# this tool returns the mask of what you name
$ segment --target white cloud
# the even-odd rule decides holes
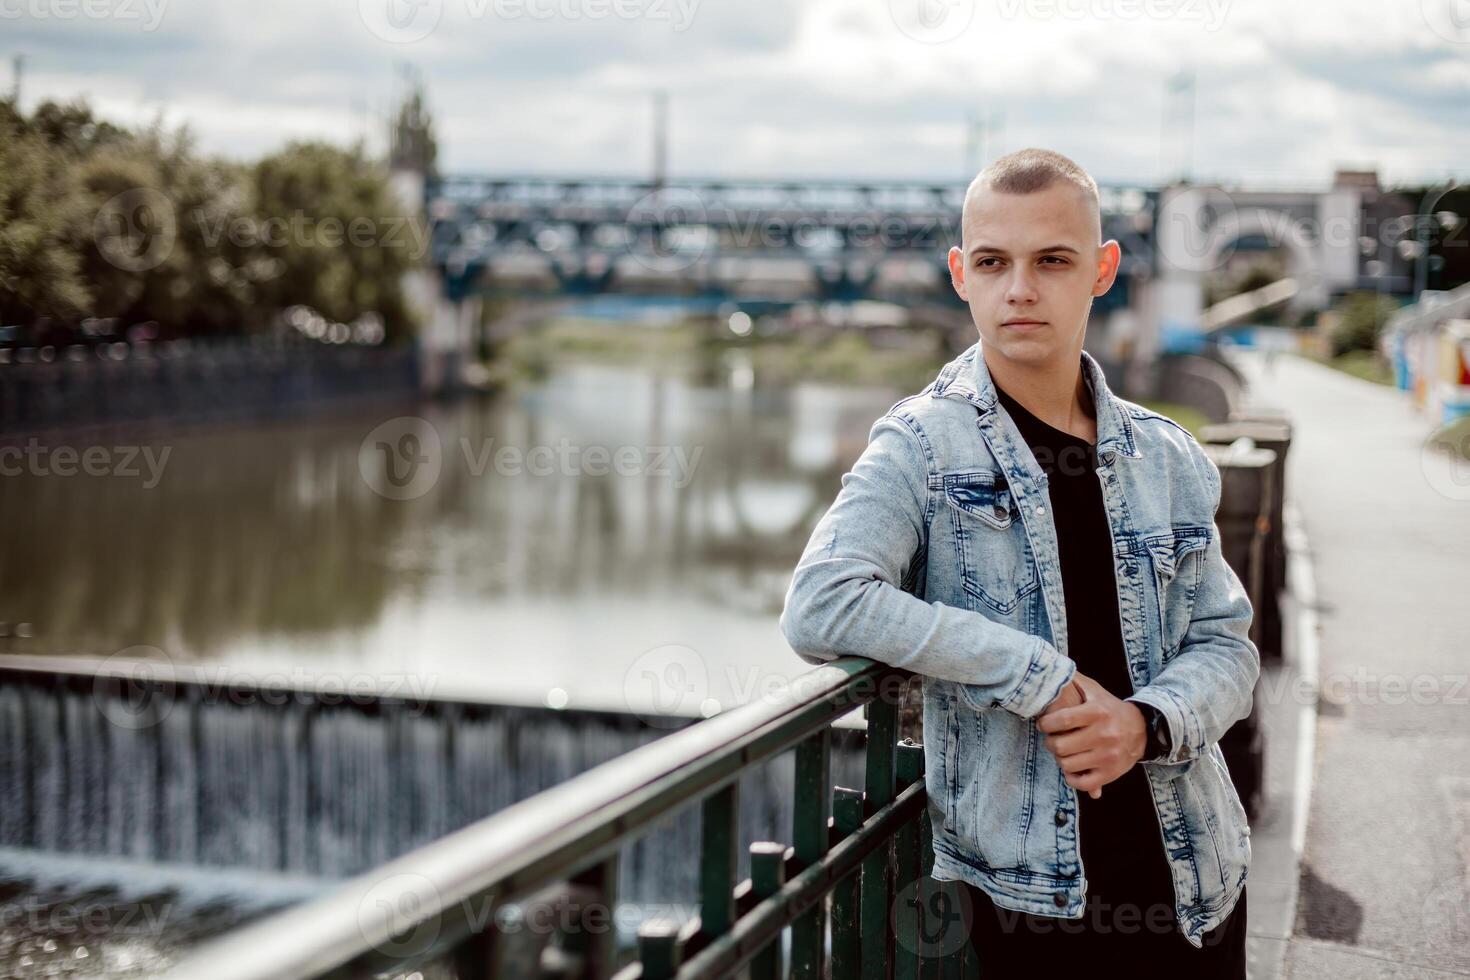
[[[443,164],[449,170],[646,173],[651,163],[651,91],[670,91],[670,162],[674,173],[744,175],[856,175],[953,179],[962,175],[967,116],[998,112],[1004,119],[992,152],[1038,143],[1074,154],[1104,180],[1152,181],[1184,133],[1163,131],[1167,80],[1185,65],[1198,79],[1193,154],[1198,174],[1321,183],[1339,162],[1380,163],[1388,176],[1447,171],[1465,160],[1470,124],[1470,47],[1437,33],[1423,11],[1440,0],[1292,0],[952,0],[963,29],[926,44],[902,30],[904,0],[442,0],[436,27],[417,43],[387,44],[370,30],[358,0],[231,2],[227,0],[174,0],[153,32],[117,22],[24,17],[4,21],[9,47],[30,57],[25,99],[86,96],[106,114],[127,122],[146,121],[162,108],[170,121],[188,120],[206,150],[248,158],[305,135],[344,140],[362,133],[365,112],[384,113],[396,88],[394,67],[407,60],[424,72],[439,129]],[[513,3],[577,16],[532,17]],[[634,20],[615,15],[635,7],[648,15]]]

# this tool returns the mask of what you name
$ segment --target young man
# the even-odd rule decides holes
[[[1092,298],[1108,291],[1119,267],[1119,243],[1102,240],[1096,183],[1061,154],[1030,148],[999,159],[974,178],[962,207],[962,244],[948,253],[953,287],[970,309],[980,340],[874,424],[866,447],[811,536],[788,591],[780,627],[798,655],[811,665],[854,654],[924,674],[924,740],[936,879],[956,882],[973,903],[973,935],[983,967],[1003,976],[1099,965],[1098,954],[1125,954],[1135,976],[1244,977],[1245,885],[1250,860],[1249,827],[1217,743],[1229,726],[1250,713],[1260,654],[1248,637],[1253,608],[1237,576],[1223,560],[1215,517],[1220,497],[1220,472],[1191,435],[1170,419],[1115,396],[1083,344]]]

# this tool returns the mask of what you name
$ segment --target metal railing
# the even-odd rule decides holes
[[[893,913],[932,865],[921,745],[898,740],[899,710],[913,674],[862,658],[842,658],[806,672],[778,691],[659,739],[351,880],[318,900],[280,912],[207,942],[186,955],[167,976],[224,980],[270,980],[400,973],[449,960],[460,980],[502,976],[657,978],[725,977],[745,968],[751,978],[865,978],[958,975],[969,944],[922,960],[921,916]],[[603,915],[616,904],[620,848],[654,832],[661,821],[697,802],[701,809],[698,913],[682,925],[659,917],[642,922],[629,963]],[[756,841],[750,848],[750,878],[736,882],[740,774],[795,749],[792,842]],[[511,945],[500,912],[518,903],[546,901],[551,894],[577,897],[574,916],[544,931],[530,963],[509,964]],[[862,705],[867,711],[864,791],[831,785],[832,723]],[[791,928],[789,970],[782,933]]]

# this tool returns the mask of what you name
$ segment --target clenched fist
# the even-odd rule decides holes
[[[1093,679],[1077,670],[1072,681],[1037,718],[1038,728],[1047,734],[1043,741],[1061,765],[1067,783],[1096,799],[1101,797],[1101,788],[1126,773],[1143,757],[1147,742],[1147,722],[1136,704],[1115,697]]]

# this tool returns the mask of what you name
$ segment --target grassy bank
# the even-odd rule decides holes
[[[498,352],[491,371],[499,382],[507,383],[543,379],[556,361],[590,359],[605,363],[670,365],[681,364],[715,376],[738,364],[748,365],[766,383],[819,382],[890,387],[900,392],[914,392],[924,387],[950,358],[937,335],[917,334],[900,347],[873,343],[867,334],[850,330],[821,335],[805,334],[768,337],[734,337],[723,325],[699,320],[656,325],[561,318],[506,342]],[[1200,412],[1182,404],[1166,402],[1140,402],[1146,407],[1172,419],[1196,435],[1209,420]]]

